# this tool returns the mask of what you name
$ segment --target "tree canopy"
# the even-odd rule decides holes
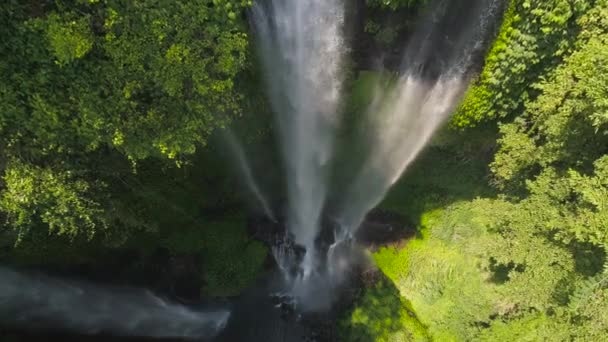
[[[266,267],[268,249],[248,231],[247,208],[236,196],[239,185],[223,163],[227,155],[213,135],[227,126],[249,133],[246,146],[270,179],[272,170],[281,168],[274,151],[272,126],[252,50],[247,14],[252,0],[123,1],[119,0],[7,0],[0,2],[0,198],[0,260],[7,263],[107,265],[128,274],[159,274],[174,278],[185,277],[197,285],[194,292],[212,296],[237,296]],[[608,0],[510,0],[494,39],[450,125],[440,132],[382,203],[381,209],[398,212],[416,227],[415,236],[372,251],[373,260],[382,272],[382,280],[362,289],[351,310],[339,322],[344,338],[365,341],[601,341],[608,333]],[[359,3],[366,7],[352,40],[354,49],[380,49],[390,59],[399,56],[425,0],[366,0]],[[345,87],[353,90],[343,106],[353,120],[362,116],[378,71],[354,70]],[[342,153],[361,146],[345,141],[366,128],[346,121],[336,139]],[[335,174],[352,166],[347,162],[336,166]],[[367,59],[365,52],[353,51],[353,58]],[[265,182],[280,189],[281,178]]]
[[[117,178],[127,177],[131,170],[107,166],[117,159],[126,158],[134,165],[149,157],[179,162],[205,144],[211,133],[240,114],[243,96],[234,81],[247,68],[248,36],[242,13],[252,2],[235,0],[157,1],[70,0],[29,2],[10,0],[0,4],[3,25],[0,29],[0,166],[4,175],[2,208],[14,228],[44,223],[55,233],[92,235],[95,231],[114,225],[111,207],[116,207],[115,195],[107,190]]]

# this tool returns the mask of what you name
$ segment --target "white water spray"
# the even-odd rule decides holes
[[[254,196],[267,218],[277,223],[277,220],[266,196],[262,192],[260,187],[253,175],[249,162],[238,140],[231,130],[228,129],[223,132],[228,146],[234,156],[235,156],[238,167],[244,179],[246,185],[249,189],[252,195]]]
[[[333,151],[333,138],[340,98],[341,82],[341,62],[345,51],[343,35],[344,9],[341,0],[269,0],[255,4],[252,17],[265,70],[287,171],[288,197],[287,227],[295,243],[306,250],[302,262],[289,246],[278,245],[273,251],[295,297],[301,302],[332,302],[332,290],[340,284],[351,264],[356,249],[350,242],[370,209],[377,205],[416,157],[459,102],[467,87],[474,59],[482,54],[490,26],[499,12],[501,0],[476,0],[466,5],[448,0],[438,0],[429,5],[430,12],[414,35],[405,51],[402,73],[390,87],[380,87],[368,111],[370,151],[346,192],[342,194],[343,200],[335,217],[338,224],[334,243],[317,252],[315,243],[319,236],[328,193],[327,174]]]
[[[257,2],[253,9],[253,22],[256,29],[262,58],[267,74],[271,100],[280,131],[281,144],[287,168],[288,208],[287,226],[296,243],[307,248],[302,266],[304,279],[315,269],[316,260],[314,244],[320,228],[322,214],[327,194],[327,182],[328,164],[333,152],[333,131],[336,124],[342,83],[341,64],[345,51],[343,39],[344,5],[341,0],[270,0],[264,4]]]
[[[315,254],[315,241],[318,237],[328,190],[327,178],[333,151],[333,133],[338,121],[337,115],[342,84],[341,64],[345,49],[343,36],[344,6],[341,0],[267,0],[265,6],[257,2],[253,9],[253,19],[266,72],[288,174],[288,228],[296,243],[305,247],[306,253],[292,289],[300,297],[330,305],[332,298],[331,287],[340,280],[356,254],[344,241],[352,237],[368,211],[376,206],[420,152],[460,99],[468,83],[467,71],[474,55],[479,53],[483,36],[492,17],[496,14],[499,0],[478,0],[469,13],[482,19],[470,22],[460,21],[466,27],[452,44],[448,57],[442,60],[438,75],[428,76],[422,69],[433,49],[432,34],[437,21],[431,17],[406,52],[404,71],[395,84],[378,93],[369,111],[369,119],[373,124],[370,154],[347,192],[338,219],[345,229],[336,233],[336,241],[327,252],[326,272],[321,276],[312,277],[318,261]],[[178,304],[168,302],[142,290],[105,288],[89,284],[63,281],[47,277],[20,274],[0,267],[0,319],[3,323],[28,325],[37,322],[84,334],[106,333],[135,336],[200,338],[213,336],[224,327],[229,317],[228,311],[197,312]],[[233,139],[232,148],[240,162],[247,183],[269,217],[274,216],[253,177],[239,144]],[[274,249],[285,274],[291,275],[297,257],[292,250]]]
[[[62,280],[45,276],[19,273],[0,266],[0,323],[32,328],[51,329],[60,329],[82,334],[92,334],[105,333],[114,335],[163,338],[209,338],[215,336],[226,324],[230,315],[228,311],[220,310],[205,312],[198,312],[179,304],[169,302],[154,295],[148,291],[135,289],[102,287],[86,283]],[[45,325],[36,327],[37,322]]]
[[[389,190],[427,144],[435,132],[445,121],[462,98],[469,81],[468,73],[473,64],[473,58],[482,53],[483,42],[487,37],[490,25],[499,13],[500,1],[492,0],[480,0],[467,10],[471,17],[467,22],[459,21],[462,27],[456,28],[457,36],[443,42],[446,55],[433,62],[440,65],[431,65],[437,75],[427,75],[424,70],[436,48],[434,40],[438,36],[445,37],[443,32],[437,32],[437,19],[454,13],[444,13],[449,7],[445,1],[439,1],[435,10],[416,34],[406,50],[403,68],[404,72],[393,85],[378,87],[374,99],[368,111],[368,119],[372,129],[370,140],[371,151],[347,193],[337,220],[346,232],[341,234],[343,238],[352,237],[369,211],[379,204]]]

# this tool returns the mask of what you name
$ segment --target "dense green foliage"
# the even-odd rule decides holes
[[[197,292],[211,296],[236,296],[262,272],[268,249],[247,234],[244,205],[237,199],[238,180],[227,171],[225,150],[210,138],[223,127],[247,131],[247,148],[255,152],[254,142],[273,141],[265,100],[259,95],[260,79],[251,56],[245,11],[251,4],[250,0],[132,1],[104,0],[6,1],[0,3],[0,228],[0,261],[4,264],[69,268],[111,269],[117,279],[149,285],[147,276],[193,276]],[[415,238],[390,245],[373,253],[373,259],[385,278],[363,290],[359,299],[339,322],[344,341],[602,341],[608,336],[608,0],[511,0],[478,74],[449,127],[441,131],[380,206],[400,213],[419,229]],[[371,47],[396,55],[426,0],[369,0],[360,28]],[[337,190],[350,180],[342,175],[362,154],[347,153],[368,148],[348,139],[366,129],[358,120],[369,104],[373,81],[384,75],[370,71],[359,72],[345,106],[347,114],[335,143],[346,156],[333,171]],[[264,169],[281,169],[275,157],[251,152]],[[282,180],[267,171],[269,188],[280,188]]]
[[[0,52],[0,170],[4,175],[1,207],[8,215],[9,223],[22,234],[35,226],[47,226],[52,233],[73,235],[80,234],[91,236],[107,228],[119,230],[123,226],[142,229],[141,217],[130,217],[118,212],[123,204],[117,197],[117,192],[132,175],[138,161],[148,158],[173,159],[180,163],[204,144],[216,128],[224,126],[241,111],[242,93],[238,91],[234,81],[246,67],[248,40],[240,13],[250,5],[250,1],[155,1],[137,2],[80,0],[23,2],[10,0],[0,5],[2,20]]]
[[[204,266],[202,270],[204,285],[202,289],[204,295],[221,296],[230,296],[237,295],[258,276],[261,270],[267,254],[267,249],[262,243],[250,239],[245,232],[245,221],[234,217],[224,220],[210,223],[204,227],[197,227],[184,231],[177,231],[164,238],[162,244],[176,255],[185,254],[198,254]]]
[[[60,173],[53,173],[50,169],[37,168],[30,165],[25,165],[18,162],[13,162],[6,168],[4,179],[6,187],[0,202],[1,207],[7,214],[15,228],[19,229],[22,234],[27,232],[27,228],[33,224],[33,217],[32,212],[36,212],[43,223],[47,225],[51,231],[60,234],[77,234],[84,230],[86,234],[94,234],[97,226],[103,227],[105,223],[102,218],[103,211],[98,203],[89,199],[87,195],[89,188],[88,183],[72,178],[69,171]]]
[[[594,1],[581,1],[555,0],[548,1],[532,0],[509,0],[509,7],[505,14],[499,34],[487,56],[484,69],[455,116],[455,124],[459,126],[467,126],[483,120],[501,118],[512,114],[527,101],[536,97],[539,91],[533,86],[550,70],[572,51],[573,45],[581,28],[578,20],[586,13]]]
[[[0,206],[0,257],[3,263],[26,265],[113,267],[130,268],[118,256],[130,253],[129,265],[140,265],[144,268],[155,262],[153,256],[165,250],[182,258],[186,255],[199,261],[204,294],[235,295],[259,273],[266,254],[266,248],[246,237],[243,223],[232,218],[223,223],[200,212],[235,206],[234,185],[226,176],[226,165],[216,151],[204,149],[213,133],[237,118],[253,101],[245,99],[248,89],[257,86],[238,83],[256,77],[249,61],[249,41],[244,12],[252,3],[244,0],[144,1],[83,0],[30,1],[7,0],[0,3]],[[188,251],[174,236],[192,236]]]
[[[456,142],[439,138],[383,205],[419,218],[420,236],[403,247],[390,247],[375,253],[376,263],[408,301],[432,338],[439,341],[597,341],[608,337],[607,310],[608,263],[606,257],[608,217],[608,132],[607,127],[608,69],[608,1],[520,1],[514,0],[507,10],[500,33],[487,57],[483,71],[455,116],[455,126],[472,126],[483,120],[501,119],[493,162],[487,163],[487,153],[466,149],[466,141]],[[429,157],[446,149],[451,151],[440,161]],[[487,173],[487,177],[477,177],[467,165],[476,165],[476,169]],[[477,130],[469,129],[454,135],[471,137]],[[479,185],[488,189],[470,196]],[[462,164],[460,168],[444,168],[453,163]],[[419,202],[412,206],[410,196]]]

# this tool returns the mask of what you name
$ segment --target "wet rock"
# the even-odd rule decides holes
[[[373,251],[380,247],[401,242],[414,236],[416,232],[413,228],[413,224],[409,223],[404,217],[394,212],[379,209],[375,209],[368,214],[356,234],[356,238],[358,242],[369,248]]]

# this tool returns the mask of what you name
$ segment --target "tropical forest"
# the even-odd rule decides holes
[[[1,0],[0,11],[0,341],[132,342],[243,341],[259,342],[570,341],[608,341],[608,0]]]

